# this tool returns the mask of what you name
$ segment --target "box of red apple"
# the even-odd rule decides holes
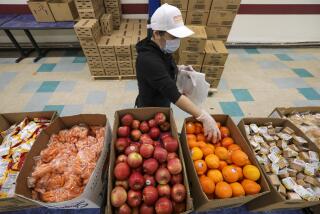
[[[190,193],[186,169],[175,123],[172,112],[170,108],[140,108],[136,109],[128,109],[115,112],[115,119],[113,129],[113,139],[111,144],[109,172],[108,179],[108,194],[107,205],[105,213],[117,213],[121,214],[132,213],[141,213],[145,214],[154,213],[160,214],[181,213],[190,213],[193,209],[193,203]]]

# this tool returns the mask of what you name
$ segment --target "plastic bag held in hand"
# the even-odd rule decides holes
[[[179,65],[178,67],[179,71],[177,78],[177,85],[179,92],[183,94],[189,98],[194,104],[199,105],[203,103],[206,99],[207,98],[210,85],[206,82],[205,78],[205,74],[201,73],[198,72],[193,69],[191,65],[187,66],[183,65]]]
[[[212,139],[212,143],[216,143],[221,140],[221,134],[216,122],[212,116],[208,113],[205,111],[203,109],[201,115],[197,118],[196,119],[201,122],[203,123],[204,133],[204,134],[209,140]]]

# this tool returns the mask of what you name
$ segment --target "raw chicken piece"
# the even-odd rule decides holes
[[[34,172],[32,174],[32,178],[33,176],[36,180],[37,179],[46,175],[47,174],[49,174],[53,169],[51,165],[49,164],[42,164],[35,168]]]
[[[50,162],[53,158],[54,159],[59,152],[58,148],[54,147],[49,147],[41,151],[40,156],[41,156],[41,160],[46,163]]]
[[[78,138],[82,139],[87,137],[88,135],[88,130],[89,132],[88,128],[79,126],[74,126],[70,131],[72,136],[78,137]]]

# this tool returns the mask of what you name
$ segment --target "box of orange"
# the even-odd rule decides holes
[[[252,151],[235,124],[228,115],[212,115],[218,123],[221,132],[222,138],[216,145],[204,138],[202,124],[191,117],[185,119],[180,139],[183,151],[188,174],[191,191],[194,201],[194,207],[196,211],[206,211],[224,207],[235,207],[243,205],[252,200],[270,192],[270,188],[262,171]]]

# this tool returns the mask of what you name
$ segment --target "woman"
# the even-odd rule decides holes
[[[202,122],[204,127],[204,133],[208,139],[212,138],[213,144],[221,139],[220,132],[214,119],[205,111],[196,106],[190,99],[179,92],[176,85],[176,79],[179,71],[172,57],[172,53],[178,49],[180,44],[180,38],[186,38],[194,33],[184,25],[181,13],[181,11],[177,8],[168,4],[164,4],[156,10],[151,18],[151,23],[149,27],[153,32],[147,38],[139,42],[136,46],[138,54],[136,62],[136,67],[139,92],[136,102],[136,107],[170,107],[170,103],[173,103],[184,111],[192,115],[198,120]]]

